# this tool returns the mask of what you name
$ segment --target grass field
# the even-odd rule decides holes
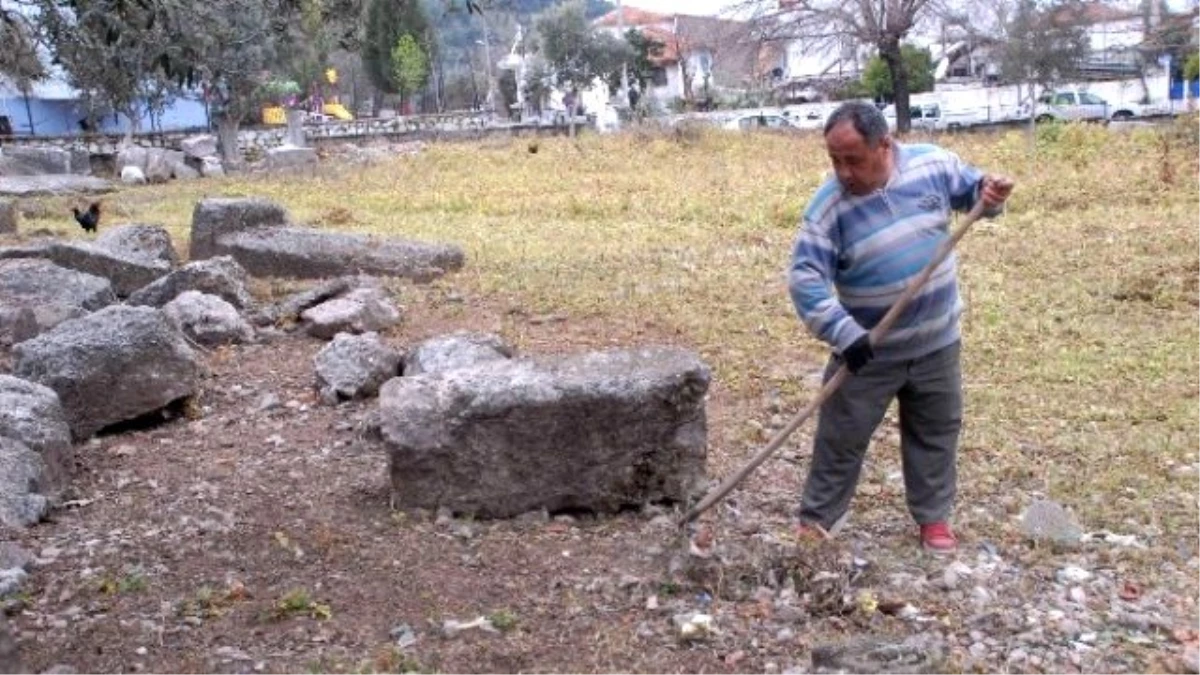
[[[766,402],[781,399],[784,414],[797,410],[816,392],[810,375],[828,352],[798,323],[786,291],[784,272],[804,202],[824,178],[828,163],[819,136],[704,133],[677,135],[635,132],[619,136],[540,140],[534,155],[523,138],[430,146],[419,154],[365,167],[324,165],[316,176],[199,181],[120,192],[109,200],[124,220],[165,224],[184,252],[193,204],[206,195],[256,195],[278,200],[300,221],[322,228],[456,242],[468,252],[466,269],[401,297],[410,303],[451,293],[466,299],[445,309],[463,326],[499,331],[519,349],[530,347],[522,322],[503,320],[473,327],[473,316],[560,315],[570,348],[664,341],[696,350],[713,369],[713,391],[740,413],[714,419],[709,474],[722,478],[761,446]],[[1152,545],[1122,559],[1147,578],[1166,555],[1189,561],[1197,555],[1198,403],[1200,399],[1197,126],[1194,118],[1169,127],[1118,132],[1091,125],[1041,128],[1035,147],[1022,132],[942,137],[941,142],[984,170],[1009,174],[1017,185],[1005,216],[978,225],[961,244],[966,415],[961,458],[960,509],[984,509],[1011,516],[1038,493],[1060,501],[1078,513],[1085,528],[1135,534]],[[66,232],[71,225],[58,216],[28,224]],[[1195,577],[1180,594],[1195,598]]]

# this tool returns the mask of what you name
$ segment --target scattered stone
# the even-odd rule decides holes
[[[1051,500],[1035,499],[1023,516],[1021,522],[1022,529],[1026,536],[1035,541],[1045,541],[1062,545],[1071,545],[1079,542],[1083,533],[1073,516],[1061,505]]]
[[[186,156],[199,159],[217,155],[218,150],[216,137],[208,134],[187,137],[180,142],[180,149]]]
[[[320,394],[325,403],[335,404],[341,400],[374,396],[384,382],[398,375],[402,355],[382,342],[377,333],[369,332],[362,335],[340,333],[313,358]]]
[[[467,630],[478,629],[488,632],[495,633],[499,632],[487,617],[481,616],[471,621],[465,622],[460,622],[456,620],[446,620],[443,624],[442,632],[445,637],[452,638]]]
[[[145,307],[113,306],[82,318],[61,323],[50,331],[19,344],[13,350],[15,361],[13,371],[16,376],[46,385],[57,393],[75,439],[85,439],[108,425],[142,416],[195,393],[202,367],[196,354],[187,344],[182,336],[159,310]]]
[[[50,502],[40,493],[45,479],[46,468],[41,455],[20,442],[0,436],[0,524],[12,527],[23,527],[37,523],[47,512]],[[20,578],[24,578],[24,570],[8,570],[15,576],[19,572]]]
[[[341,332],[354,333],[374,332],[386,329],[400,322],[401,318],[400,312],[388,296],[386,292],[378,288],[357,288],[342,296],[324,302],[301,313],[301,319],[305,322],[308,334],[321,339],[330,339]]]
[[[685,613],[672,616],[676,628],[678,637],[681,641],[690,642],[703,641],[713,636],[716,631],[713,615],[699,613]]]
[[[120,175],[121,182],[127,185],[145,185],[148,181],[142,169],[136,166],[129,165],[122,167]]]
[[[0,176],[36,176],[52,174],[68,174],[72,172],[71,154],[66,150],[48,145],[33,146],[6,145],[0,155]]]
[[[254,305],[254,299],[248,290],[249,277],[244,269],[230,256],[219,256],[189,263],[132,294],[127,301],[132,305],[163,306],[185,291],[196,291],[221,298],[239,310],[246,310]]]
[[[1092,573],[1077,566],[1068,566],[1059,570],[1056,574],[1056,578],[1060,583],[1069,584],[1079,584],[1092,578]]]
[[[0,347],[8,347],[37,335],[41,330],[38,325],[37,315],[32,307],[26,306],[7,306],[0,303]]]
[[[11,568],[0,568],[0,598],[17,592],[28,575],[24,569],[16,567]],[[0,500],[4,500],[1,496]],[[1,514],[0,518],[4,518]]]
[[[197,203],[193,212],[190,245],[190,259],[194,261],[222,255],[218,239],[224,235],[247,229],[263,227],[283,226],[288,223],[287,212],[279,205],[266,199],[248,198],[208,198]]]
[[[32,259],[0,260],[0,311],[0,330],[13,344],[50,329],[68,319],[78,318],[116,302],[111,283],[106,279],[93,275],[64,268],[47,260]],[[33,326],[29,325],[29,310],[33,315]]]
[[[16,441],[41,456],[46,471],[45,476],[38,476],[38,483],[53,494],[67,485],[74,456],[69,424],[57,394],[50,388],[37,383],[0,373],[0,436]]]
[[[166,263],[171,266],[178,264],[178,255],[167,231],[163,226],[147,224],[126,224],[113,227],[107,227],[102,230],[94,242],[95,245],[126,257],[141,258]]]
[[[820,672],[871,673],[919,673],[934,672],[940,656],[926,646],[904,643],[887,642],[871,639],[864,639],[836,645],[818,646],[813,649],[811,655],[813,668]]]
[[[473,368],[391,379],[380,389],[380,431],[390,454],[393,499],[405,507],[446,507],[487,517],[511,517],[539,507],[552,511],[579,509],[602,513],[656,501],[685,501],[703,478],[707,433],[704,403],[710,377],[708,368],[690,351],[668,348],[602,352],[557,358],[493,361]]]
[[[35,557],[33,553],[14,543],[8,542],[0,542],[0,569],[17,569],[28,570],[35,560]]]
[[[456,246],[328,232],[291,226],[287,213],[278,205],[263,199],[205,199],[197,204],[193,215],[191,259],[196,260],[224,254],[232,255],[252,275],[270,277],[323,278],[356,274],[375,274],[404,277],[425,282],[462,267],[464,260],[463,250]]]
[[[116,295],[123,298],[170,272],[170,263],[126,254],[90,243],[51,241],[44,243],[0,249],[0,259],[17,259],[38,258],[50,261],[61,267],[104,278],[109,280]]]
[[[19,228],[20,213],[15,200],[6,198],[0,198],[0,234],[13,234],[18,232]]]
[[[289,169],[314,165],[318,162],[318,157],[315,149],[285,145],[269,149],[267,153],[267,167],[272,170]]]
[[[50,174],[34,176],[12,176],[0,177],[0,197],[6,196],[24,198],[44,196],[87,194],[92,195],[108,193],[115,190],[115,186],[109,181],[95,177],[66,174]]]
[[[193,341],[202,346],[208,347],[249,342],[254,338],[254,329],[243,319],[234,306],[219,297],[188,289],[161,308],[165,316],[180,330]]]
[[[409,376],[432,372],[442,372],[458,368],[471,367],[485,362],[512,358],[514,351],[497,335],[461,331],[428,340],[414,347],[404,359],[404,375]]]

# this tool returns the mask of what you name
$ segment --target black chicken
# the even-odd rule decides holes
[[[100,202],[93,202],[89,207],[86,212],[81,211],[76,207],[72,207],[75,219],[84,230],[88,232],[96,232],[98,227],[101,213]]]

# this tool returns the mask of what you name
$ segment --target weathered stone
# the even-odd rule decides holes
[[[20,146],[5,146],[0,155],[0,176],[36,176],[48,174],[66,174],[71,173],[71,156],[69,152],[60,148],[45,146],[24,147]]]
[[[370,332],[360,335],[340,333],[313,358],[320,394],[325,402],[335,405],[339,400],[369,397],[375,395],[383,383],[397,375],[402,357],[400,353],[384,344],[376,333]]]
[[[425,341],[411,350],[405,358],[404,375],[416,375],[432,372],[442,372],[456,368],[471,367],[484,362],[512,358],[513,350],[499,336],[461,331]]]
[[[16,176],[0,177],[0,196],[29,197],[80,194],[102,194],[112,192],[116,187],[109,181],[95,177],[66,174],[49,174],[34,176]]]
[[[233,305],[219,297],[188,289],[163,306],[163,311],[169,320],[187,336],[198,344],[207,347],[248,342],[254,338],[254,330],[241,316]]]
[[[122,183],[128,185],[145,185],[148,181],[144,171],[138,166],[128,165],[121,168],[120,178]]]
[[[186,156],[200,159],[218,154],[217,141],[215,136],[205,134],[203,135],[191,136],[180,141],[180,149]]]
[[[927,647],[872,639],[862,639],[836,645],[816,646],[811,653],[813,667],[818,672],[855,673],[917,673],[938,672],[935,667],[942,656]]]
[[[0,436],[19,442],[43,457],[46,470],[45,487],[56,490],[65,487],[68,481],[74,457],[70,428],[57,394],[47,386],[0,373]]]
[[[40,493],[46,472],[45,464],[40,454],[21,443],[10,438],[0,437],[0,524],[12,527],[21,527],[38,523],[50,507],[48,499]]]
[[[357,274],[404,277],[419,281],[428,281],[462,267],[465,255],[460,248],[450,245],[327,232],[304,228],[281,227],[249,230],[219,236],[216,252],[233,255],[253,276],[303,278],[321,278]]]
[[[4,326],[0,331],[7,333],[15,343],[49,329],[68,319],[77,318],[116,302],[111,283],[102,277],[64,268],[44,259],[16,259],[12,260],[0,260],[0,310],[0,321]],[[23,309],[32,310],[34,319],[34,333],[29,335],[28,314]]]
[[[48,260],[62,267],[108,279],[117,297],[126,297],[135,291],[166,275],[170,270],[170,264],[162,261],[130,256],[90,243],[78,242],[51,241],[43,243],[0,249],[0,260],[9,259],[36,258]]]
[[[293,294],[274,304],[264,308],[252,318],[256,325],[264,326],[283,321],[297,320],[303,311],[348,292],[352,289],[364,285],[376,285],[368,278],[340,277],[325,281],[310,289]]]
[[[342,296],[326,301],[303,312],[301,318],[309,334],[320,339],[330,339],[341,332],[360,333],[383,330],[397,324],[401,319],[401,314],[384,290],[377,288],[357,288]]]
[[[190,247],[190,257],[192,261],[213,257],[225,253],[217,242],[222,236],[244,230],[268,226],[282,226],[288,222],[287,213],[280,205],[265,199],[249,198],[208,198],[197,203],[193,212]]]
[[[464,254],[458,246],[324,232],[308,228],[286,227],[290,220],[285,210],[275,203],[261,199],[204,199],[194,209],[191,238],[191,259],[196,260],[224,254],[233,256],[251,275],[271,277],[324,278],[357,274],[375,274],[406,277],[419,281],[432,279],[463,266]]]
[[[127,224],[107,228],[100,233],[93,243],[97,246],[126,257],[146,259],[165,262],[172,266],[178,263],[178,254],[173,245],[168,231],[163,226],[146,224]]]
[[[83,439],[112,424],[136,418],[196,393],[202,364],[182,336],[159,310],[146,307],[112,306],[82,318],[65,322],[45,333],[17,345],[14,350],[14,375],[49,386],[58,394],[74,438]]]
[[[221,177],[225,175],[225,170],[222,162],[219,157],[213,156],[202,157],[200,164],[199,170],[201,177]]]
[[[704,402],[710,378],[709,370],[693,353],[669,348],[601,352],[568,357],[493,361],[470,368],[391,379],[381,387],[379,409],[380,434],[389,451],[393,499],[403,507],[446,508],[487,517],[511,517],[535,509],[587,509],[602,513],[661,500],[682,502],[692,494],[704,476],[707,431]]]
[[[1045,541],[1061,545],[1072,545],[1078,543],[1083,533],[1081,528],[1070,513],[1059,504],[1051,500],[1035,499],[1022,517],[1021,526],[1026,536],[1035,541]]]
[[[36,335],[40,332],[36,314],[33,308],[29,306],[20,306],[0,304],[0,347],[13,345]]]
[[[18,232],[20,215],[15,199],[0,198],[0,234],[10,234]]]
[[[160,307],[166,304],[185,291],[192,290],[219,297],[239,309],[246,309],[254,305],[254,299],[247,289],[248,277],[244,269],[230,256],[221,256],[189,263],[134,293],[128,299],[129,305],[146,305]]]
[[[315,149],[291,146],[281,146],[267,150],[267,167],[272,170],[297,168],[314,165],[319,161]]]

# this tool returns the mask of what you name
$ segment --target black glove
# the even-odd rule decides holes
[[[867,364],[874,356],[873,350],[870,341],[869,334],[865,334],[844,350],[842,356],[849,371],[853,374],[857,374],[861,368]]]

